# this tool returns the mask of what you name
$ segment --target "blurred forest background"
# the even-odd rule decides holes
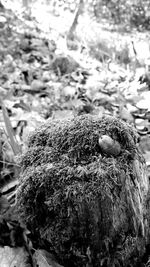
[[[137,129],[140,139],[140,146],[145,158],[148,169],[148,175],[150,175],[150,48],[150,1],[146,0],[86,0],[59,0],[34,0],[15,0],[13,1],[0,1],[0,185],[1,189],[0,196],[0,230],[5,234],[0,236],[0,245],[16,247],[19,242],[25,242],[27,233],[23,226],[18,230],[18,221],[12,215],[12,211],[15,201],[15,189],[17,185],[20,168],[17,162],[17,156],[26,149],[27,135],[48,118],[69,118],[77,115],[89,113],[100,116],[107,114],[113,115],[131,124]],[[0,267],[9,266],[26,266],[23,260],[24,251],[9,251],[8,247],[0,250]],[[60,266],[49,261],[44,263],[37,252],[37,259],[39,259],[39,266]],[[21,240],[15,239],[18,235],[23,236]],[[149,262],[142,266],[150,266]],[[23,234],[18,234],[21,228]]]

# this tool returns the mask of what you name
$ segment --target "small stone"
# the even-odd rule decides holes
[[[46,86],[42,81],[38,80],[33,80],[31,84],[31,90],[36,91],[40,91],[46,88]]]

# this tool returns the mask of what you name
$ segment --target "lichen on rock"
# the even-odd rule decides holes
[[[149,186],[146,174],[145,162],[138,148],[137,143],[138,137],[134,128],[122,121],[111,116],[100,118],[96,116],[88,115],[83,115],[72,119],[62,120],[49,120],[34,132],[29,139],[27,151],[22,155],[21,160],[22,170],[19,183],[17,198],[17,207],[21,220],[26,223],[31,232],[38,233],[41,239],[46,240],[49,244],[49,250],[55,252],[60,263],[66,266],[82,267],[91,266],[95,267],[104,266],[135,266],[145,250],[149,233],[149,227],[147,223],[148,211],[147,202]],[[116,156],[102,151],[99,145],[99,137],[107,135],[120,145],[121,151]]]

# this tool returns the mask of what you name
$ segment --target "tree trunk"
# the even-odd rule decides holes
[[[74,41],[75,43],[75,31],[78,24],[78,20],[79,16],[83,13],[84,5],[84,0],[80,0],[80,2],[78,4],[77,9],[75,13],[74,19],[70,28],[67,35],[67,43],[68,49],[70,45],[72,47]]]
[[[41,128],[36,130],[30,138],[28,150],[22,157],[22,173],[20,177],[20,184],[18,189],[17,204],[20,219],[26,224],[33,234],[42,240],[46,240],[49,245],[49,250],[55,253],[60,264],[65,266],[80,267],[85,267],[90,266],[97,267],[101,266],[106,267],[119,266],[123,267],[130,266],[139,266],[141,259],[145,252],[146,245],[148,244],[150,231],[149,224],[149,182],[146,173],[146,169],[145,162],[138,148],[137,141],[138,137],[135,131],[131,126],[116,118],[110,117],[99,118],[95,116],[88,115],[84,115],[68,120],[49,120]]]

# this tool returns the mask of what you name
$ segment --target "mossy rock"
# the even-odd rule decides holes
[[[136,132],[131,126],[120,120],[110,116],[101,118],[90,115],[83,115],[73,119],[63,120],[49,120],[32,134],[29,139],[27,152],[21,157],[22,171],[20,177],[17,199],[17,205],[19,214],[21,219],[33,233],[38,234],[42,240],[46,240],[49,245],[49,251],[53,251],[57,256],[59,263],[65,266],[73,266],[84,267],[91,266],[95,267],[102,266],[135,266],[144,253],[149,233],[149,226],[147,225],[148,211],[148,207],[147,203],[149,186],[146,174],[145,162],[138,148],[137,142],[138,138]],[[98,139],[103,135],[107,135],[120,144],[121,150],[119,155],[115,156],[100,150]]]
[[[71,73],[77,70],[78,67],[79,69],[79,64],[70,56],[57,56],[52,63],[52,66],[51,66],[53,70],[56,74],[57,75],[63,75]]]

